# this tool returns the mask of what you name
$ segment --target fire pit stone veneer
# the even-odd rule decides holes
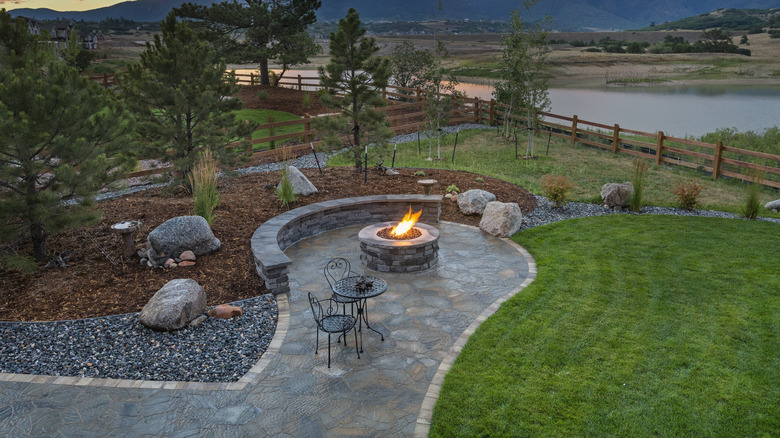
[[[418,222],[413,226],[421,233],[418,237],[398,240],[386,239],[377,234],[381,229],[394,227],[398,222],[384,222],[367,226],[360,231],[359,236],[361,253],[360,258],[363,265],[370,269],[381,272],[405,273],[426,270],[436,265],[438,258],[438,248],[439,230],[429,225]]]
[[[297,208],[270,219],[258,227],[251,238],[251,246],[257,272],[264,281],[268,290],[275,295],[289,292],[288,266],[293,262],[283,253],[286,248],[298,241],[333,229],[350,226],[396,220],[407,212],[411,206],[414,210],[424,210],[419,220],[428,224],[439,222],[443,197],[439,195],[376,195],[362,197],[338,199],[311,204]]]

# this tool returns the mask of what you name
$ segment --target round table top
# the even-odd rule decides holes
[[[337,281],[334,284],[333,289],[336,294],[345,298],[356,299],[363,299],[375,297],[384,293],[387,289],[387,285],[386,281],[378,277],[370,276],[365,276],[365,280],[373,283],[372,287],[365,291],[359,291],[355,289],[355,284],[360,280],[361,276],[350,276]]]

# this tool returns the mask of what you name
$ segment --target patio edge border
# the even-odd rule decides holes
[[[464,331],[457,339],[441,362],[429,386],[421,406],[416,423],[413,436],[421,438],[428,437],[434,408],[440,393],[446,373],[448,372],[468,340],[485,320],[496,312],[503,303],[526,288],[537,277],[537,267],[533,256],[524,248],[515,242],[507,238],[501,238],[523,255],[528,264],[528,275],[520,285],[498,299],[485,309]]]

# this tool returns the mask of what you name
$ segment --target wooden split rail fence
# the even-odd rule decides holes
[[[776,155],[728,146],[720,142],[714,144],[664,135],[662,131],[651,133],[598,123],[581,119],[576,115],[570,117],[545,112],[535,131],[568,140],[573,144],[578,143],[617,153],[623,153],[652,160],[657,164],[675,165],[708,172],[715,180],[721,176],[747,181],[757,180],[760,184],[780,189],[780,155]],[[390,86],[382,91],[382,97],[389,104],[383,109],[394,133],[406,133],[424,129],[426,112],[424,96],[420,89]],[[301,131],[238,142],[230,147],[236,147],[247,142],[246,152],[253,158],[272,157],[279,152],[273,150],[254,151],[254,145],[273,142],[293,142],[301,144],[290,146],[290,152],[295,156],[306,154],[321,145],[318,132],[312,128],[312,117],[307,115],[303,119],[258,125],[259,130],[301,125]],[[492,100],[488,101],[470,98],[455,99],[449,123],[453,125],[467,123],[488,124],[492,126],[510,123],[520,126],[528,120],[521,116],[509,115],[508,106]],[[320,89],[319,76],[296,76],[280,80],[279,85],[301,91],[312,91]],[[259,75],[251,74],[236,74],[239,84],[250,85],[259,84]],[[140,176],[169,172],[171,167],[132,172],[130,176]],[[115,84],[113,75],[103,75],[89,78],[101,82],[106,88]]]

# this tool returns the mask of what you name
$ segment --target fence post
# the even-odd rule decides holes
[[[656,160],[656,165],[660,165],[662,161],[662,155],[663,145],[664,135],[663,131],[659,131],[657,135],[657,139]]]
[[[574,114],[572,124],[571,141],[572,146],[576,143],[577,135],[578,116]]]
[[[250,86],[254,86],[254,73],[252,72],[250,72]]]
[[[108,75],[109,74],[105,73],[103,75],[103,83],[104,89],[107,89],[108,87]]]
[[[309,132],[311,128],[311,121],[309,113],[305,113],[304,118],[305,122],[304,123],[304,129],[306,133],[304,136],[304,143],[309,143],[312,141]]]
[[[382,92],[382,99],[385,101],[387,101],[387,92],[386,87],[383,87]]]
[[[298,91],[302,91],[302,78],[300,74],[298,74]]]
[[[493,126],[495,122],[495,99],[491,99],[490,101],[489,110],[489,126]]]
[[[619,124],[615,124],[613,130],[613,146],[612,150],[614,154],[618,154],[619,142],[620,138],[619,137],[619,133],[620,129]]]
[[[718,141],[716,147],[712,173],[715,180],[719,177],[721,164],[722,159],[723,145],[722,141]]]
[[[416,89],[416,102],[419,102],[421,98],[421,90],[419,86],[417,86]]]

